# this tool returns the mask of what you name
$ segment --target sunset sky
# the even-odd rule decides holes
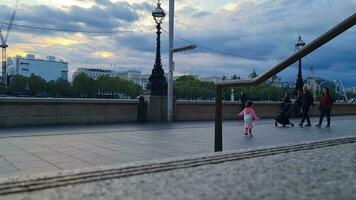
[[[176,0],[176,31],[175,46],[180,46],[189,44],[185,39],[199,45],[196,50],[175,55],[176,74],[191,74],[203,76],[231,76],[236,73],[245,78],[255,68],[258,74],[263,72],[294,51],[294,45],[300,33],[307,43],[331,28],[339,22],[356,12],[356,0],[218,0]],[[14,26],[8,41],[8,51],[10,56],[32,53],[41,58],[52,55],[69,62],[71,74],[78,67],[101,68],[120,70],[134,69],[149,73],[153,66],[155,51],[155,25],[150,12],[156,7],[157,0],[128,0],[124,1],[104,0],[21,0],[14,24],[47,28],[64,29],[73,31],[116,32],[112,34],[71,33],[30,29]],[[332,80],[342,78],[347,86],[356,85],[356,28],[354,27],[330,43],[326,45],[304,59],[304,76],[310,76],[310,67],[315,68],[315,75]],[[0,0],[0,23],[8,22],[14,0]],[[167,69],[167,48],[168,37],[167,33],[162,33],[163,66]],[[296,76],[296,65],[279,74],[286,80],[294,80]],[[162,0],[162,6],[168,13],[168,0]],[[164,22],[164,29],[168,30],[168,17]]]

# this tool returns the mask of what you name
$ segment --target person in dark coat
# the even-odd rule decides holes
[[[290,98],[290,96],[287,92],[284,97],[283,102],[281,105],[282,111],[284,113],[289,113],[290,109],[291,111],[292,106],[292,102]]]
[[[320,111],[319,123],[315,126],[319,128],[321,127],[324,116],[326,115],[327,119],[327,123],[326,128],[329,128],[330,126],[330,115],[333,103],[333,100],[330,94],[329,88],[324,86],[322,95],[320,98],[320,103],[319,107]]]
[[[309,111],[311,107],[312,107],[314,103],[314,99],[312,95],[308,90],[308,89],[307,85],[304,85],[303,88],[302,94],[300,95],[299,100],[301,106],[302,114],[302,119],[299,125],[301,127],[303,127],[303,123],[307,120],[307,124],[305,126],[311,127],[311,124],[309,116]]]

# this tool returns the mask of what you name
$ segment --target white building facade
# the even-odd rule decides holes
[[[127,71],[119,72],[118,71],[117,76],[122,79],[127,80],[134,82],[134,83],[140,85],[145,90],[148,83],[149,79],[148,81],[150,75],[148,74],[143,74],[139,71],[133,70],[129,70]]]
[[[91,78],[96,79],[101,76],[115,76],[115,72],[111,70],[98,69],[92,68],[79,68],[75,71],[73,75],[73,79],[78,75],[82,73],[86,74],[87,76]]]
[[[139,71],[134,70],[122,71],[118,72],[111,70],[100,69],[90,68],[79,68],[74,72],[73,76],[73,80],[78,74],[83,73],[87,75],[87,76],[91,78],[96,79],[101,76],[105,76],[118,77],[124,80],[132,81],[136,84],[140,85],[145,90],[149,80],[150,74],[143,74]]]
[[[8,59],[8,74],[11,76],[17,75],[21,75],[27,77],[31,76],[33,74],[41,77],[47,81],[55,80],[60,79],[68,80],[68,63],[61,60],[57,62],[55,56],[48,56],[46,60],[40,59],[35,59],[35,55],[29,54],[25,58],[18,56]]]

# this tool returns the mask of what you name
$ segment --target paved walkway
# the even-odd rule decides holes
[[[185,122],[170,124],[147,124],[143,125],[131,124],[84,126],[62,126],[4,129],[0,129],[0,177],[7,177],[74,169],[111,164],[125,163],[137,161],[156,159],[212,152],[213,150],[214,122]],[[224,150],[233,150],[307,141],[351,135],[356,135],[356,116],[333,117],[332,128],[328,129],[306,128],[295,127],[291,128],[274,127],[272,120],[262,120],[256,123],[255,137],[251,138],[243,136],[242,121],[224,121]]]
[[[37,176],[29,178],[22,178],[4,182],[0,182],[0,199],[5,200],[36,200],[40,199],[75,200],[115,200],[119,199],[132,200],[144,200],[148,199],[163,200],[183,200],[194,199],[214,200],[218,199],[231,200],[239,199],[254,200],[258,199],[277,200],[293,199],[304,200],[314,199],[331,200],[347,200],[355,199],[356,185],[356,137],[351,137],[338,140],[321,141],[307,144],[273,148],[256,151],[238,151],[228,154],[193,156],[186,158],[171,159],[163,162],[146,162],[141,165],[112,166],[100,167],[94,170],[80,170],[74,173],[54,174],[45,177]]]

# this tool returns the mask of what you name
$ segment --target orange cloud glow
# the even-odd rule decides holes
[[[100,57],[103,58],[111,58],[115,55],[111,52],[107,51],[98,51],[94,53],[96,54],[95,55]]]

